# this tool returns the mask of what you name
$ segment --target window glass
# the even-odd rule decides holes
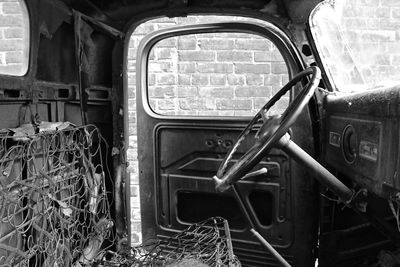
[[[27,8],[25,2],[22,0],[0,0],[0,74],[20,76],[25,75],[28,69],[29,55],[29,20]]]
[[[324,67],[334,86],[338,91],[349,92],[360,91],[398,84],[400,79],[400,36],[398,31],[400,24],[400,14],[397,1],[341,0],[343,1],[326,1],[317,6],[313,12],[310,19],[311,30]]]
[[[157,113],[164,115],[215,116],[250,116],[255,114],[268,100],[288,79],[288,70],[281,54],[271,41],[258,35],[246,33],[230,33],[219,32],[215,33],[191,34],[162,39],[151,49],[148,65],[148,91],[150,107]],[[290,100],[286,95],[278,104],[271,114],[282,113]]]

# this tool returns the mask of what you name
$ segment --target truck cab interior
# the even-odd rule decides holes
[[[105,260],[122,256],[121,251],[132,244],[132,171],[133,161],[138,162],[136,173],[140,190],[140,214],[142,242],[168,239],[192,225],[209,218],[222,217],[229,223],[229,235],[238,266],[398,266],[400,262],[400,181],[398,176],[400,140],[400,6],[397,1],[335,0],[206,0],[0,0],[0,266],[137,266],[131,264],[107,265]],[[137,151],[137,158],[128,153],[133,146]],[[225,266],[217,262],[210,266]]]

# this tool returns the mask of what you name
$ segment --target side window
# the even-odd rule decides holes
[[[167,38],[160,41],[153,46],[149,57],[147,74],[149,103],[151,108],[155,113],[163,115],[192,116],[252,116],[266,103],[271,96],[285,84],[288,79],[288,70],[283,58],[279,51],[271,41],[255,34],[246,33],[218,32],[214,33],[191,34]],[[280,115],[289,102],[289,97],[285,96],[271,113]]]
[[[27,8],[25,2],[22,0],[0,0],[0,74],[19,76],[23,76],[27,73],[29,60],[29,17]]]

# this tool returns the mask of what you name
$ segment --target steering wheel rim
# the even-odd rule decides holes
[[[321,78],[321,73],[319,67],[313,66],[302,71],[296,75],[271,98],[258,112],[249,123],[239,136],[236,142],[229,151],[220,165],[216,175],[213,178],[216,184],[216,190],[223,192],[230,188],[231,185],[240,179],[258,163],[268,153],[270,149],[276,145],[283,135],[285,135],[291,126],[299,116],[302,110],[308,103],[315,91]],[[275,118],[280,123],[275,129],[271,129],[270,134],[262,136],[232,167],[226,170],[229,163],[240,144],[246,137],[251,132],[252,128],[260,119],[264,119],[261,128],[266,125],[267,121],[265,115],[275,104],[278,100],[290,90],[299,82],[307,76],[311,75],[310,79],[300,92],[282,114],[280,118]]]

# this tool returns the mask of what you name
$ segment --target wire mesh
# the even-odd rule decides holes
[[[0,132],[0,266],[82,266],[90,264],[103,251],[108,250],[114,239],[113,222],[110,215],[110,205],[106,188],[106,180],[110,178],[106,163],[107,146],[98,129],[92,126],[77,127],[64,123],[52,124],[48,123],[37,127],[27,126]]]
[[[208,266],[241,266],[233,251],[230,235],[229,225],[225,219],[218,217],[213,217],[196,224],[191,225],[190,227],[170,238],[151,241],[147,241],[147,244],[135,247],[127,247],[123,250],[117,253],[110,251],[107,252],[104,258],[111,258],[108,260],[102,259],[97,266],[120,266],[124,267],[139,266],[195,266],[199,267]]]

